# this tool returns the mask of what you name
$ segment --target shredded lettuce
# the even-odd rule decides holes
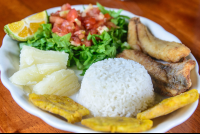
[[[104,31],[101,35],[95,34],[91,35],[90,33],[87,38],[88,40],[92,40],[93,44],[92,46],[88,47],[84,45],[80,46],[75,46],[70,44],[71,33],[69,33],[61,37],[56,34],[52,32],[52,25],[50,24],[42,24],[41,26],[34,35],[34,39],[19,43],[21,50],[23,45],[26,45],[31,46],[37,48],[41,50],[46,50],[63,51],[69,54],[68,66],[71,66],[76,65],[78,69],[83,70],[81,75],[84,75],[86,70],[94,63],[98,61],[100,61],[107,58],[112,58],[116,57],[117,54],[121,52],[125,49],[130,49],[130,45],[126,42],[127,38],[128,22],[126,21],[129,17],[120,15],[120,14],[122,10],[116,11],[118,12],[107,10],[102,6],[98,3],[97,4],[97,5],[103,14],[108,13],[114,18],[111,20],[116,26],[117,24],[118,28],[113,28],[108,31],[109,32]],[[98,37],[99,39],[96,38]]]

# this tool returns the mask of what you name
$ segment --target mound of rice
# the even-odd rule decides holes
[[[84,76],[79,94],[77,99],[79,103],[89,109],[93,116],[112,117],[120,116],[133,117],[138,113],[144,110],[149,106],[153,104],[154,100],[154,91],[150,75],[149,75],[144,67],[138,63],[133,61],[120,58],[110,59],[112,58],[94,63],[90,67],[86,72]]]

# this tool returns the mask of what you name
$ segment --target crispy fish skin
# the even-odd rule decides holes
[[[168,96],[170,97],[175,96],[186,91],[191,87],[192,83],[190,77],[190,71],[195,67],[196,63],[194,60],[188,60],[178,63],[163,64],[154,60],[149,56],[139,51],[135,50],[124,50],[123,52],[116,56],[119,58],[129,59],[137,62],[144,66],[146,70],[147,70],[151,77],[154,89],[154,91],[164,96]]]
[[[194,89],[193,89],[181,94],[174,97],[169,98],[165,99],[161,102],[153,107],[143,112],[137,114],[137,119],[151,119],[165,115],[166,115],[176,110],[189,104],[194,102],[199,99],[199,95],[198,90]]]
[[[134,18],[130,19],[128,26],[128,32],[127,41],[131,48],[135,50],[142,51],[142,50],[139,43],[138,39],[137,28],[137,24],[136,26],[137,19],[132,19]]]
[[[77,103],[71,99],[65,96],[49,95],[38,95],[34,93],[33,93],[29,95],[29,99],[33,104],[42,109],[46,111],[48,111],[52,113],[57,114],[67,119],[69,123],[74,123],[79,122],[81,121],[83,116],[88,115],[90,114],[89,110],[84,107],[81,105]]]
[[[120,133],[126,132],[130,132],[128,133],[135,132],[143,132],[149,130],[153,125],[153,121],[149,120],[142,120],[133,118],[123,117],[95,117],[93,118],[85,119],[81,121],[81,124],[86,126],[96,131],[110,132],[114,133],[115,132],[122,132]]]
[[[186,57],[191,53],[190,49],[183,44],[175,42],[171,42],[162,40],[157,38],[152,35],[145,25],[141,23],[140,19],[137,17],[135,17],[130,19],[128,30],[128,43],[130,43],[131,48],[137,50],[139,50],[146,54],[150,55],[150,56],[155,58],[161,60],[169,62],[178,62],[182,59]],[[137,41],[135,40],[136,35],[137,37]]]

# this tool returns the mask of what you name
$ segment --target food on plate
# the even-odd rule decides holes
[[[42,109],[46,111],[48,111],[52,113],[57,114],[67,119],[69,123],[73,123],[80,122],[82,119],[82,117],[89,114],[89,110],[77,103],[71,99],[65,96],[49,95],[38,95],[33,93],[29,95],[29,99],[33,104]]]
[[[138,113],[137,118],[138,119],[151,119],[165,115],[166,115],[180,108],[185,106],[198,100],[199,96],[198,90],[194,89],[193,89],[181,94],[174,97],[171,97],[163,100],[163,101],[149,109],[140,113]]]
[[[130,47],[127,42],[127,38],[128,22],[129,17],[120,14],[122,10],[114,11],[105,9],[103,6],[98,3],[96,8],[90,5],[84,10],[82,11],[71,8],[70,4],[64,4],[61,9],[53,13],[49,17],[51,22],[47,24],[42,24],[42,27],[34,34],[34,38],[29,40],[25,42],[20,42],[20,47],[25,45],[34,47],[43,50],[63,51],[69,54],[68,66],[71,67],[75,64],[79,70],[83,70],[81,75],[84,75],[85,71],[89,68],[89,66],[98,61],[109,58],[114,58],[117,54]]]
[[[79,46],[83,44],[84,44],[87,46],[91,46],[92,42],[92,41],[87,40],[86,35],[87,34],[89,34],[89,32],[93,32],[93,34],[94,34],[98,33],[97,29],[101,24],[104,25],[105,21],[104,22],[104,16],[97,7],[93,7],[92,5],[89,5],[88,8],[81,12],[78,10],[71,8],[71,5],[67,4],[65,4],[60,8],[62,9],[56,12],[57,13],[52,13],[50,16],[50,23],[54,24],[53,25],[52,31],[57,34],[61,36],[65,35],[69,33],[72,33],[72,39],[71,41],[72,45]],[[107,22],[110,17],[110,16],[108,13],[109,17],[107,18],[105,18]],[[99,22],[99,26],[98,24]]]
[[[143,132],[148,130],[153,126],[153,122],[150,120],[142,120],[133,118],[121,117],[93,117],[95,118],[83,119],[81,122],[81,124],[86,126],[96,131],[111,132],[113,133],[118,132],[122,133],[127,132],[129,133],[134,132]]]
[[[195,66],[195,61],[191,60],[186,60],[185,57],[189,55],[190,51],[187,47],[180,43],[164,41],[153,36],[147,28],[140,22],[139,18],[133,18],[128,22],[129,17],[120,14],[122,10],[115,11],[107,10],[97,2],[97,8],[90,5],[83,11],[75,10],[69,3],[62,5],[61,9],[48,16],[46,11],[13,24],[9,24],[5,26],[5,31],[16,40],[20,40],[19,45],[21,50],[20,59],[20,70],[10,78],[12,82],[19,85],[23,85],[24,89],[28,91],[29,95],[29,99],[33,104],[42,109],[61,116],[67,119],[69,123],[73,123],[80,122],[84,125],[96,131],[115,132],[141,132],[149,130],[153,126],[153,122],[149,119],[165,115],[198,99],[198,92],[195,90],[191,90],[185,93],[191,86],[190,72]],[[164,100],[152,108],[148,109],[156,103],[154,91],[166,96],[177,96]],[[70,67],[76,65],[78,69],[83,71],[81,75],[84,75],[81,86],[79,83],[78,78],[73,70],[66,69],[68,65]],[[147,54],[158,59],[170,62],[178,62],[182,59],[182,62],[165,64],[155,61],[145,54]],[[77,103],[68,97],[76,93],[78,93],[77,98]],[[81,120],[84,115],[96,116],[93,118]],[[36,19],[38,23],[30,23],[29,27],[24,26],[24,22],[35,22]],[[39,15],[43,21],[39,27]],[[16,37],[13,33],[17,33],[22,32]],[[50,23],[48,23],[47,17],[49,17]],[[12,29],[17,26],[20,29]],[[129,117],[137,117],[139,119],[130,118]],[[124,50],[130,49],[130,45],[133,50]],[[23,33],[23,38],[18,38],[22,36]]]
[[[37,83],[33,88],[33,93],[40,94],[48,94],[64,96],[70,96],[77,92],[80,88],[80,84],[79,83],[78,78],[75,74],[73,70],[67,69],[61,69],[63,70],[56,71],[51,74],[46,76],[43,80]]]
[[[20,53],[20,69],[23,69],[31,66],[35,64],[52,63],[60,63],[60,66],[63,68],[67,68],[68,54],[64,52],[52,51],[46,51],[40,50],[36,48],[24,45],[22,48],[21,52]]]
[[[140,19],[137,17],[135,17],[130,19],[128,33],[128,42],[132,49],[133,49],[144,52],[144,53],[149,55],[154,58],[169,62],[178,62],[182,59],[186,57],[191,53],[190,49],[183,44],[179,43],[172,41],[174,42],[165,41],[157,38],[153,36],[145,25],[141,23]]]
[[[140,51],[134,50],[124,50],[124,51],[116,57],[121,58],[132,60],[137,62],[144,66],[150,75],[153,83],[154,90],[158,93],[165,96],[175,96],[179,94],[184,92],[190,88],[192,84],[190,76],[190,71],[195,67],[196,63],[194,60],[186,60],[182,62],[178,63],[171,63],[165,64],[158,62],[154,60],[150,57]]]
[[[127,41],[131,48],[132,49],[140,51],[142,51],[142,50],[139,43],[140,43],[138,39],[137,27],[133,18],[132,17],[129,21],[128,28]]]
[[[42,11],[44,12],[41,12],[26,18],[21,20],[22,21],[19,21],[8,24],[4,26],[4,30],[9,36],[15,40],[20,41],[27,41],[28,39],[32,39],[34,35],[34,34],[40,26],[40,24],[46,24],[48,21],[48,16],[46,11]]]
[[[32,93],[33,87],[36,85],[27,85],[23,86],[23,88],[24,92],[28,95]]]
[[[105,13],[103,14],[99,8],[100,7],[94,7],[91,4],[82,12],[73,8],[71,8],[71,5],[67,3],[62,6],[61,9],[54,13],[51,13],[50,18],[50,22],[53,25],[52,32],[55,33],[60,36],[63,36],[69,33],[71,33],[71,41],[70,39],[71,44],[76,46],[80,46],[84,44],[85,46],[89,46],[93,45],[92,40],[88,40],[87,37],[89,34],[101,34],[105,31],[108,32],[110,28],[114,27],[115,28],[118,26],[110,20],[113,18],[109,13]]]
[[[50,74],[56,71],[67,68],[65,67],[60,65],[60,63],[45,63],[43,64],[39,64],[35,65],[35,64],[31,66],[20,70],[14,73],[10,78],[11,82],[18,85],[32,85],[36,84],[44,78],[45,76]]]
[[[97,116],[104,117],[108,116],[109,117],[124,116],[129,117],[136,116],[140,112],[146,109],[154,103],[154,94],[152,82],[150,76],[145,68],[141,65],[131,60],[127,60],[122,58],[111,58],[101,61],[97,62],[91,65],[89,69],[86,72],[84,76],[81,84],[81,88],[79,94],[77,98],[79,103],[89,109],[92,115],[96,117]]]
[[[23,85],[25,89],[29,93],[33,92],[39,94],[48,94],[66,96],[70,96],[77,92],[79,90],[80,86],[78,79],[73,70],[66,70],[67,66],[68,56],[68,54],[63,52],[50,51],[46,51],[40,50],[39,49],[24,45],[21,51],[20,58],[20,70],[13,74],[10,79],[12,83],[19,85]]]

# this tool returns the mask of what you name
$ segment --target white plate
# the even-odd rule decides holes
[[[27,94],[24,92],[22,88],[16,86],[9,81],[9,77],[15,72],[18,71],[19,67],[19,57],[20,51],[16,41],[12,40],[7,34],[3,39],[3,43],[1,48],[0,49],[0,60],[1,78],[2,82],[6,88],[10,91],[13,98],[17,103],[20,106],[25,110],[30,113],[40,118],[50,125],[56,128],[63,130],[74,132],[85,132],[83,133],[96,132],[92,130],[81,125],[80,123],[72,124],[67,123],[67,121],[61,118],[57,117],[52,114],[43,111],[36,107],[31,103],[28,100]],[[198,105],[198,101],[196,101],[196,102],[180,109],[166,116],[160,117],[154,120],[154,127],[150,130],[146,132],[157,133],[165,132],[187,120],[193,113],[194,112]],[[181,42],[178,38],[163,29],[161,26],[150,20],[142,17],[139,18],[141,18],[141,22],[148,26],[152,33],[157,37],[165,40],[172,41]],[[191,76],[192,82],[193,84],[191,88],[195,88],[196,90],[197,88],[200,93],[199,76],[198,70],[199,71],[198,63],[196,62],[197,63],[195,68],[191,71]],[[127,11],[122,11],[122,14],[130,17],[134,17],[137,16]],[[59,7],[55,7],[57,8],[52,8],[47,10],[48,14],[55,12],[61,8]],[[83,5],[77,5],[71,7],[74,8],[78,10],[83,10]],[[197,61],[196,60],[192,54],[191,54],[186,58],[190,59]],[[112,10],[118,10],[113,8],[112,9]],[[82,77],[80,77],[81,81]],[[106,9],[110,9],[112,8],[109,8]],[[87,7],[87,5],[84,6]]]

